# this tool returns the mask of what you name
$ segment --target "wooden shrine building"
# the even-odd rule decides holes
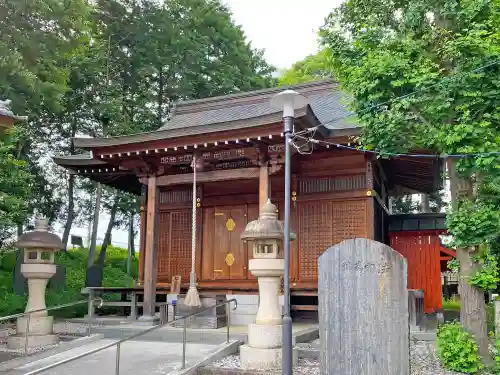
[[[197,241],[196,270],[200,294],[257,294],[257,281],[248,270],[249,246],[241,241],[240,235],[249,221],[257,219],[260,207],[269,198],[277,207],[282,220],[284,196],[284,146],[282,112],[270,108],[270,99],[284,88],[276,88],[177,103],[169,121],[156,131],[141,134],[110,138],[77,138],[73,140],[76,148],[87,150],[87,154],[54,158],[55,162],[77,174],[142,196],[141,218],[140,283],[145,286],[145,305],[151,302],[154,285],[168,286],[173,276],[181,275],[183,291],[188,287],[191,258],[192,171],[190,164],[195,153],[203,160],[203,171],[197,173]],[[298,237],[291,245],[291,282],[292,304],[312,305],[317,292],[317,258],[327,248],[346,239],[357,237],[365,237],[388,243],[388,197],[392,195],[434,192],[441,188],[441,163],[434,159],[398,158],[379,161],[370,154],[321,144],[308,144],[292,155],[292,229]],[[295,132],[323,124],[314,134],[314,138],[326,140],[334,144],[350,145],[359,130],[348,114],[342,94],[333,81],[322,81],[290,87],[310,99],[310,105],[296,111]]]

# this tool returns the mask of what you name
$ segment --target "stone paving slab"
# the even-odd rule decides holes
[[[181,368],[182,346],[177,343],[138,341],[131,341],[121,344],[120,363],[120,375],[143,375],[166,374]],[[115,359],[116,347],[112,347],[102,351],[46,371],[40,374],[47,375],[70,375],[109,374],[115,374]],[[28,372],[96,348],[116,341],[103,339],[98,342],[77,348],[19,367],[13,370]],[[186,353],[186,367],[209,355],[217,350],[218,345],[188,343]]]

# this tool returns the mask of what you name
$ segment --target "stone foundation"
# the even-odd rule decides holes
[[[218,306],[220,307],[210,309],[195,316],[187,319],[188,328],[208,328],[215,329],[227,327],[226,306]],[[198,308],[186,306],[184,303],[185,295],[178,295],[175,317],[177,319],[212,306],[222,303],[226,300],[226,295],[206,296],[200,296],[202,306]],[[183,327],[186,320],[182,320],[181,321],[174,323],[174,327]]]
[[[247,325],[255,323],[256,316],[258,309],[259,298],[258,294],[233,294],[229,295],[229,294],[225,296],[228,299],[236,299],[238,304],[237,309],[232,311],[234,304],[231,304],[231,325]],[[283,308],[284,302],[283,296],[280,296],[279,299],[280,306]]]
[[[47,347],[45,346],[55,345],[59,343],[59,338],[56,334],[38,335],[34,335],[30,334],[28,337],[28,349],[32,348]],[[9,337],[7,341],[7,345],[8,349],[24,349],[26,342],[26,337],[23,335],[14,335]]]
[[[278,369],[282,367],[282,348],[259,348],[251,347],[248,345],[242,345],[240,348],[240,362],[243,369],[255,370]],[[297,365],[298,357],[298,351],[294,347],[293,352],[293,366]]]
[[[53,333],[53,328],[54,318],[51,316],[34,316],[29,319],[29,335],[44,335]],[[24,316],[17,319],[16,328],[16,333],[20,335],[24,335],[26,331],[28,322],[28,316]]]
[[[250,347],[262,349],[268,349],[281,348],[282,342],[282,335],[283,325],[274,325],[252,324],[248,324],[248,344]]]

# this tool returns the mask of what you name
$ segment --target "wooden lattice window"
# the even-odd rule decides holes
[[[366,182],[366,175],[361,174],[359,175],[355,175],[338,177],[316,178],[311,178],[299,179],[298,184],[298,189],[300,194],[327,193],[347,191],[365,189],[367,185]]]
[[[348,239],[359,237],[367,237],[367,223],[372,221],[374,218],[367,218],[366,201],[365,199],[356,200],[341,202],[333,202],[333,244],[336,244]]]
[[[183,280],[188,280],[191,267],[191,242],[192,236],[191,232],[192,228],[192,224],[191,211],[188,210],[184,211],[170,212],[171,219],[170,224],[170,253],[171,275],[180,275]]]
[[[162,275],[162,279],[170,279],[172,275],[170,271],[170,258],[171,260],[170,251],[170,213],[166,212],[160,212],[158,216],[158,257],[157,261],[158,269],[158,275]]]
[[[332,227],[333,223],[332,216],[332,202],[305,202],[298,204],[297,208],[298,230],[299,264],[299,274],[300,280],[313,280],[317,279],[317,259],[324,250],[331,246],[332,242]]]
[[[316,280],[318,276],[317,271],[317,265],[318,257],[328,248],[347,239],[359,237],[367,237],[366,199],[359,199],[359,200],[332,202],[302,202],[297,205],[298,235],[299,277],[300,281]]]
[[[177,204],[182,203],[188,203],[192,202],[192,188],[190,189],[178,190],[160,191],[160,204],[164,204],[175,203]],[[197,190],[197,196],[201,196],[201,190],[199,187]]]

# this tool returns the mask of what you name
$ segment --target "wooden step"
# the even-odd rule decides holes
[[[290,309],[292,310],[290,311],[318,311],[318,306],[316,305],[291,305]]]

